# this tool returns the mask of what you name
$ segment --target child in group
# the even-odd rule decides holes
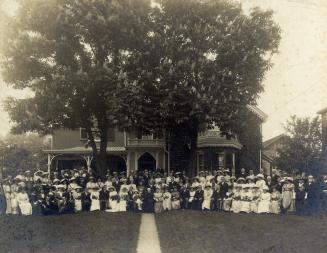
[[[281,203],[281,194],[277,191],[276,187],[273,187],[272,189],[271,198],[270,209],[270,213],[275,214],[279,214],[281,211],[281,207],[280,209]]]
[[[168,187],[164,187],[163,200],[163,210],[166,211],[170,211],[172,209],[171,198],[171,193],[169,191]]]
[[[258,213],[269,213],[270,211],[270,205],[271,195],[267,186],[265,186],[267,185],[263,186],[261,195],[260,196],[258,204]]]
[[[154,212],[157,213],[161,213],[163,210],[163,194],[160,188],[156,188],[154,195]]]
[[[241,194],[241,206],[240,211],[242,212],[249,213],[250,211],[250,204],[253,198],[253,196],[252,191],[249,190],[250,188],[249,184],[244,184],[242,187],[243,190]]]
[[[234,213],[239,213],[241,210],[241,197],[242,191],[241,193],[242,186],[238,184],[234,184],[233,198],[232,203],[231,211]]]

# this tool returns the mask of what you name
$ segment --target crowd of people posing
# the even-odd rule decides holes
[[[167,174],[161,170],[132,172],[127,177],[126,173],[108,172],[105,180],[96,179],[84,169],[62,170],[54,173],[49,177],[48,172],[38,171],[32,174],[29,170],[13,178],[9,176],[2,180],[0,195],[0,214],[15,215],[50,215],[89,211],[123,212],[128,211],[161,213],[159,212],[181,209],[190,209],[202,211],[221,211],[237,213],[268,213],[275,214],[291,212],[295,212],[300,215],[313,214],[327,210],[327,175],[319,181],[312,176],[298,175],[294,177],[283,177],[276,174],[265,176],[261,173],[255,175],[252,170],[247,171],[242,169],[237,177],[231,176],[229,170],[201,171],[195,178],[188,178],[184,172],[171,172]]]

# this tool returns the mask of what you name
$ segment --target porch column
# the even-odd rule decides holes
[[[135,152],[134,161],[134,165],[135,171],[138,171],[138,152]]]
[[[235,164],[235,153],[232,153],[232,176],[235,176],[235,169],[236,171]]]
[[[52,159],[51,158],[51,154],[48,154],[48,160],[47,162],[48,176],[50,180],[51,165]]]
[[[155,160],[156,158],[156,170],[159,166],[159,151],[156,151],[155,158],[156,156]]]
[[[87,167],[88,173],[91,173],[91,156],[87,155],[85,158],[87,165]]]
[[[130,151],[128,151],[126,161],[127,177],[128,176],[130,175]]]

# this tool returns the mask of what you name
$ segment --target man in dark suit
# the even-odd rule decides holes
[[[218,196],[219,202],[217,203],[219,203],[218,207],[219,211],[222,211],[223,209],[223,202],[226,197],[226,194],[228,191],[229,186],[224,177],[222,177],[221,180],[219,188]]]
[[[240,178],[245,178],[249,175],[248,174],[245,168],[241,168],[240,172],[238,176],[238,178],[242,177]]]
[[[314,181],[314,177],[311,175],[309,175],[308,178],[308,182],[305,188],[306,192],[306,200],[307,204],[306,205],[308,214],[311,215],[313,215],[317,213],[318,201],[318,189],[317,185]]]

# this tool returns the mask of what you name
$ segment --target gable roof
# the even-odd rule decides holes
[[[285,134],[282,134],[278,135],[274,137],[263,142],[263,148],[266,148],[272,144],[278,141],[286,136]]]
[[[267,120],[268,116],[268,115],[263,112],[263,111],[256,107],[251,105],[247,105],[247,108],[257,116],[263,121],[261,122],[265,122]]]

